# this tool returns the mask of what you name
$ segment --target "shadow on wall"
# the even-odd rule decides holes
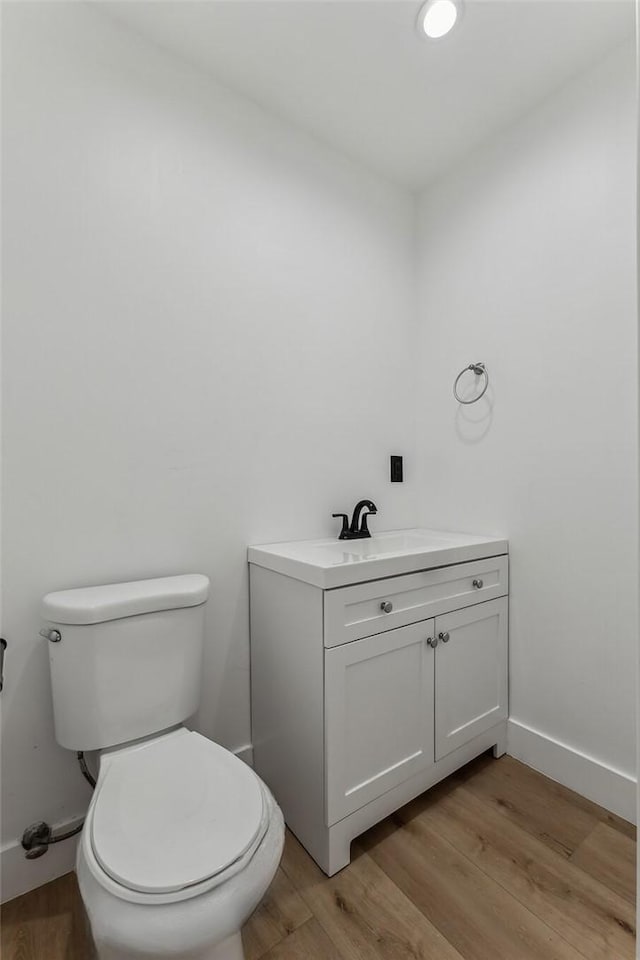
[[[493,421],[494,393],[490,384],[485,394],[476,403],[466,404],[458,404],[455,416],[455,429],[458,440],[467,445],[474,445],[479,443],[489,434]],[[465,399],[467,395],[465,391],[462,395]],[[469,390],[473,390],[473,385]]]

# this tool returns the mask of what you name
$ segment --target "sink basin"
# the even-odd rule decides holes
[[[348,541],[324,541],[310,542],[308,547],[317,549],[319,555],[331,563],[356,562],[360,560],[424,550],[432,550],[451,544],[447,534],[441,534],[434,531],[409,530],[377,534],[368,539]]]
[[[349,541],[330,539],[278,543],[249,547],[248,561],[325,589],[421,570],[508,553],[508,544],[505,539],[453,532],[422,529],[408,529],[378,533],[368,539]]]

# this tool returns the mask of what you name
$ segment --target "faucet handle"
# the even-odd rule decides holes
[[[342,518],[342,527],[341,531],[339,535],[339,539],[347,539],[347,535],[349,530],[349,522],[348,515],[343,513],[333,513],[331,517],[338,518]]]

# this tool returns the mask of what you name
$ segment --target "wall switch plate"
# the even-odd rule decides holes
[[[390,482],[403,482],[403,456],[391,455],[390,458]]]

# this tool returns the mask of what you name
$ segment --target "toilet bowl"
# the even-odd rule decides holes
[[[101,756],[99,776],[78,849],[76,866],[80,890],[100,960],[138,960],[154,958],[189,960],[244,960],[240,930],[264,895],[275,874],[282,852],[284,833],[283,817],[267,788],[253,771],[229,752],[196,733],[183,729]]]
[[[282,814],[266,786],[247,765],[216,743],[182,726],[199,706],[206,603],[210,585],[207,576],[193,574],[59,591],[45,596],[42,603],[43,633],[48,638],[56,738],[63,747],[77,751],[98,750],[100,759],[98,778],[78,847],[77,870],[79,885],[99,960],[244,960],[240,929],[265,894],[277,870],[285,837]]]

